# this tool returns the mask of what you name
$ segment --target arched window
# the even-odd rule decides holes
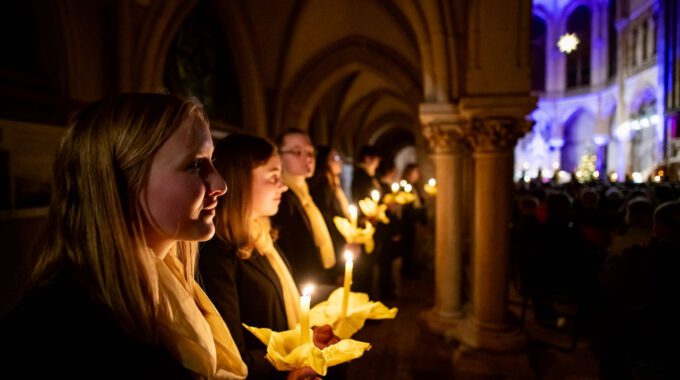
[[[534,14],[532,18],[531,31],[531,82],[533,91],[545,91],[546,65],[546,39],[547,29],[546,22],[540,17]]]
[[[164,74],[164,84],[172,93],[195,97],[202,103],[212,122],[218,121],[233,126],[242,126],[242,107],[239,83],[230,49],[219,21],[208,2],[203,2],[197,6],[187,18],[175,36],[168,52]]]
[[[617,55],[617,48],[618,38],[616,26],[616,0],[609,0],[608,7],[608,50],[608,73],[610,79],[616,77],[617,63],[618,62]]]
[[[590,84],[591,30],[591,25],[592,13],[589,7],[582,5],[573,10],[567,20],[566,29],[567,33],[575,33],[580,41],[576,49],[567,55],[567,88],[579,87]]]

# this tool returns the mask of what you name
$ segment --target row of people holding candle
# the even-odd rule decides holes
[[[301,279],[330,284],[318,267],[328,270],[336,264],[335,249],[323,216],[312,200],[305,180],[314,169],[314,151],[306,134],[296,131],[283,135],[277,147],[266,139],[233,133],[213,147],[207,116],[195,101],[162,94],[121,94],[86,106],[70,123],[55,159],[54,190],[44,237],[34,255],[26,256],[25,295],[16,307],[0,320],[0,364],[4,373],[17,378],[184,378],[229,379],[286,377],[299,380],[325,374],[326,365],[318,366],[321,350],[336,346],[334,364],[360,356],[370,345],[348,339],[364,321],[349,330],[332,321],[333,328],[314,321],[308,295],[301,296],[297,288]],[[270,346],[266,349],[244,330],[243,324],[276,332],[294,332],[296,345],[315,357],[304,366],[281,364]],[[350,276],[343,289],[341,319],[351,316]],[[380,318],[393,317],[396,311],[379,309]],[[277,240],[271,227],[270,218],[279,225]],[[207,241],[198,253],[197,242]],[[333,304],[323,314],[332,315]]]

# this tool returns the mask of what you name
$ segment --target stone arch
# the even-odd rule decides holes
[[[275,125],[275,134],[288,127],[296,127],[306,131],[314,109],[326,91],[336,83],[352,73],[363,70],[372,72],[386,80],[398,83],[406,99],[411,103],[416,104],[420,98],[420,82],[417,69],[411,65],[398,54],[388,47],[361,37],[350,37],[337,42],[321,51],[307,64],[300,69],[289,87],[283,91],[278,101]]]
[[[188,1],[174,1],[152,2],[143,20],[150,20],[140,28],[138,36],[131,36],[129,30],[122,35],[131,43],[135,40],[140,41],[134,50],[139,58],[134,61],[139,68],[137,77],[133,77],[135,71],[123,72],[121,76],[123,82],[119,86],[121,90],[155,91],[163,86],[163,74],[168,50],[179,29],[189,15],[200,2],[196,0]],[[208,4],[216,10],[216,14],[229,45],[223,48],[238,52],[238,54],[232,54],[234,66],[240,79],[239,84],[241,92],[243,112],[243,121],[245,129],[265,135],[267,123],[264,102],[264,91],[258,69],[259,65],[253,49],[254,45],[252,33],[245,23],[244,11],[239,3],[230,1],[225,2],[213,1]],[[131,63],[124,62],[120,65],[122,70]]]
[[[563,134],[563,138],[564,144],[561,151],[561,163],[560,167],[570,171],[574,169],[578,164],[581,156],[589,149],[594,150],[595,146],[592,140],[595,129],[595,117],[594,113],[586,108],[579,108],[571,113],[564,123]]]

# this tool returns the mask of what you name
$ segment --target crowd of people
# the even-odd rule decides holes
[[[564,324],[558,305],[567,301],[576,307],[575,326],[581,334],[590,334],[592,347],[599,361],[602,379],[653,378],[661,378],[673,372],[673,355],[665,349],[670,336],[677,336],[677,308],[673,305],[680,248],[680,188],[677,183],[666,182],[632,183],[611,183],[606,181],[558,183],[535,180],[530,182],[520,182],[516,193],[515,216],[511,231],[511,259],[515,282],[521,293],[532,300],[536,319],[541,324],[556,326]]]
[[[423,205],[426,200],[414,185],[417,200],[410,205],[389,205],[389,224],[376,221],[375,252],[370,255],[362,245],[349,245],[333,223],[333,216],[348,217],[349,201],[358,202],[376,189],[385,195],[394,179],[394,165],[381,164],[381,153],[369,145],[361,149],[354,173],[351,198],[344,193],[340,179],[344,158],[332,147],[314,147],[305,131],[290,128],[274,140],[233,132],[213,146],[208,120],[200,103],[166,94],[120,94],[86,106],[69,124],[55,160],[53,193],[44,238],[25,263],[24,298],[0,322],[3,372],[26,378],[200,378],[213,379],[274,378],[305,379],[320,376],[307,366],[287,372],[277,371],[265,358],[267,348],[244,328],[243,324],[280,331],[294,329],[301,319],[299,286],[314,281],[319,302],[341,284],[342,252],[349,246],[357,255],[353,291],[367,292],[384,301],[395,296],[393,261],[403,255],[405,275],[416,276],[414,225],[426,222]],[[340,341],[329,325],[314,327],[312,343],[321,349]],[[419,181],[418,166],[410,165],[404,174],[415,186]],[[327,377],[342,378],[345,370],[339,365]],[[363,216],[360,225],[370,220]]]

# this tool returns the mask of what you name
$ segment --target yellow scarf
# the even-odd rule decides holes
[[[289,329],[294,329],[299,322],[300,318],[300,305],[299,301],[300,295],[297,287],[289,271],[287,266],[274,246],[270,233],[270,223],[269,218],[263,217],[253,221],[251,229],[251,237],[254,247],[260,254],[264,255],[275,272],[281,285],[282,290],[287,321]]]
[[[168,253],[163,260],[156,260],[156,269],[158,277],[160,302],[158,319],[161,342],[182,365],[193,372],[196,378],[207,379],[243,379],[247,376],[248,370],[225,323],[212,303],[196,282],[192,280],[195,298],[183,287],[182,265],[173,253]]]
[[[301,203],[312,228],[313,237],[315,244],[319,249],[323,267],[327,269],[334,267],[336,262],[334,248],[328,229],[321,213],[311,198],[306,181],[304,179],[300,180],[292,177],[284,172],[282,177],[284,182],[290,189],[297,196]]]

